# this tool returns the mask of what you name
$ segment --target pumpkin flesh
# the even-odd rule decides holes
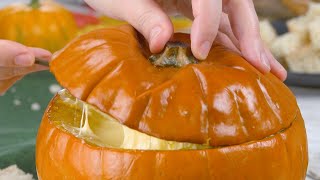
[[[52,122],[59,128],[73,134],[75,136],[86,141],[86,143],[91,144],[95,146],[112,148],[150,150],[167,150],[190,149],[204,149],[210,147],[207,145],[202,145],[187,143],[168,141],[160,139],[150,136],[129,128],[123,125],[111,117],[92,106],[73,97],[70,93],[63,89],[55,98],[48,114],[51,118]]]
[[[228,180],[239,179],[254,179],[301,180],[305,178],[308,159],[305,129],[300,112],[288,128],[260,140],[245,143],[231,146],[219,147],[193,148],[189,147],[185,149],[180,146],[159,146],[155,148],[147,148],[142,145],[146,142],[136,142],[126,147],[113,144],[121,135],[120,131],[123,126],[108,125],[109,117],[102,114],[96,109],[89,107],[88,116],[92,133],[82,136],[76,127],[70,128],[65,126],[71,123],[79,125],[81,113],[78,109],[84,104],[69,95],[60,92],[50,103],[45,113],[38,132],[36,147],[36,163],[39,180],[72,179],[128,179],[132,180],[167,179],[224,179]],[[114,131],[109,133],[98,130],[102,127],[107,131]],[[128,134],[132,139],[137,134]],[[153,137],[158,141],[160,139]],[[111,148],[110,143],[114,145]]]

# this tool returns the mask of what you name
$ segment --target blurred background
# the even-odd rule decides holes
[[[308,175],[308,179],[320,179],[320,51],[320,5],[318,1],[304,0],[253,0],[260,20],[260,28],[262,39],[276,57],[288,70],[288,78],[285,82],[295,94],[305,120],[307,130],[310,156]],[[52,75],[47,71],[28,74],[29,71],[6,78],[1,77],[1,73],[8,70],[0,67],[0,103],[0,170],[14,164],[24,171],[36,177],[34,157],[34,149],[37,130],[46,106],[55,93],[61,89]],[[22,16],[17,13],[17,8],[11,4],[20,3],[29,4],[31,0],[0,0],[0,39],[7,39],[19,42],[26,45],[42,47],[54,52],[60,49],[73,38],[77,36],[95,29],[114,26],[125,23],[108,18],[95,12],[80,0],[60,0],[52,1],[47,5],[54,7],[56,15],[41,15],[42,19],[38,15]],[[172,18],[176,31],[188,32],[191,22],[183,17],[177,16]],[[19,18],[24,19],[25,23],[19,23]],[[53,31],[50,27],[55,27]],[[23,79],[18,81],[25,75]]]

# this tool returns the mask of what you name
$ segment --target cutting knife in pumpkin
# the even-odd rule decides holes
[[[27,47],[18,43],[12,41],[4,40],[0,40],[0,55],[1,53],[0,60],[0,95],[4,94],[12,85],[29,73],[47,70],[48,68],[47,66],[42,64],[49,60],[51,56],[51,53],[45,50],[39,48]]]

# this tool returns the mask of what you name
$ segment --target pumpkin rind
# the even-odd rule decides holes
[[[9,40],[16,41],[25,45],[30,46],[44,48],[54,52],[60,49],[66,45],[69,41],[77,35],[78,28],[72,15],[69,11],[65,9],[61,6],[51,1],[45,1],[39,2],[39,5],[35,6],[28,6],[27,4],[17,3],[8,6],[0,10],[0,39],[5,39]]]
[[[112,149],[99,147],[87,144],[82,140],[56,127],[48,116],[48,112],[54,103],[51,102],[46,111],[39,129],[36,146],[36,161],[38,176],[39,180],[73,179],[77,180],[86,179],[128,179],[132,180],[167,179],[218,179],[231,180],[235,179],[288,180],[302,180],[305,178],[308,159],[305,129],[302,117],[299,112],[290,126],[286,129],[272,136],[259,140],[237,145],[203,150],[152,151],[144,150],[132,150]]]
[[[129,127],[159,138],[173,141],[197,143],[202,144],[208,142],[213,146],[223,146],[234,145],[262,139],[283,129],[287,129],[298,114],[298,108],[294,96],[286,86],[272,74],[263,75],[254,68],[240,56],[219,45],[215,45],[211,50],[207,59],[196,64],[190,64],[181,68],[174,68],[170,67],[160,68],[153,66],[149,61],[147,56],[148,48],[143,45],[136,32],[132,27],[125,25],[120,27],[98,30],[84,35],[77,38],[56,55],[51,63],[51,69],[58,81],[76,97],[97,107]],[[190,43],[189,35],[183,34],[175,34],[173,40]]]

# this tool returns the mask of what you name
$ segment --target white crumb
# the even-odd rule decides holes
[[[22,104],[20,100],[18,99],[14,99],[13,102],[14,106],[20,106]]]
[[[62,89],[61,86],[60,86],[57,84],[51,84],[49,87],[49,89],[50,93],[55,94]]]
[[[24,172],[17,167],[17,165],[13,165],[4,169],[0,169],[0,180],[34,180],[32,175]]]
[[[39,103],[35,102],[31,104],[31,110],[34,111],[39,111],[41,107]]]

